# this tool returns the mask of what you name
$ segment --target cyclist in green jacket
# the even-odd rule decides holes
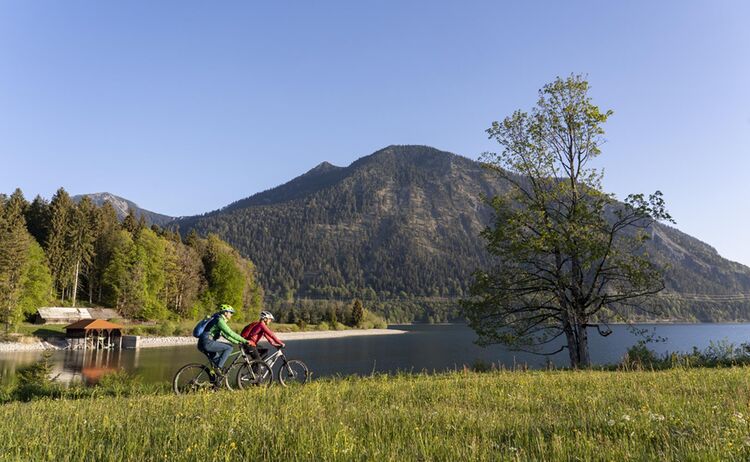
[[[227,323],[235,312],[234,308],[226,303],[219,306],[219,312],[214,318],[206,327],[198,342],[198,349],[207,356],[212,363],[223,373],[222,368],[232,352],[234,344],[248,344],[248,341],[232,330]],[[230,344],[218,341],[218,337],[223,337],[232,343]]]

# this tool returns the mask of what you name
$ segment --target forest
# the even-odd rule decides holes
[[[147,224],[143,216],[137,217],[133,211],[121,222],[110,203],[97,207],[86,196],[75,202],[61,187],[48,202],[39,196],[29,203],[19,188],[10,195],[0,195],[0,320],[5,326],[6,332],[32,316],[40,306],[101,306],[115,308],[126,318],[136,320],[192,319],[214,311],[217,304],[226,302],[238,309],[238,320],[255,318],[263,302],[263,291],[257,280],[255,265],[214,234],[202,238],[191,232],[183,238],[178,233]]]

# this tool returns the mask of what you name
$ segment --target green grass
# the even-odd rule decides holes
[[[430,376],[385,376],[315,381],[305,387],[215,393],[188,397],[170,395],[13,403],[0,406],[0,460],[317,460],[328,461],[373,460],[593,460],[680,460],[748,460],[750,456],[749,368],[675,370],[657,372],[529,372],[453,373]]]

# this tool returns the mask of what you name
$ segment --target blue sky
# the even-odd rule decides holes
[[[74,194],[109,190],[151,210],[175,216],[206,212],[284,182],[326,160],[341,166],[390,144],[426,144],[473,158],[494,147],[483,132],[491,122],[535,103],[537,89],[559,75],[588,74],[595,103],[616,112],[607,125],[608,142],[597,164],[606,169],[605,188],[623,197],[631,192],[663,191],[679,228],[713,245],[727,258],[749,264],[750,196],[750,1],[598,2],[454,2],[424,1],[337,2],[45,1],[6,0],[0,3],[0,192],[21,187],[29,198],[39,193],[48,198],[61,185]]]

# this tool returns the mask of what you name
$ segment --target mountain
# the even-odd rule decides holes
[[[149,225],[153,224],[162,226],[174,220],[176,218],[143,209],[133,202],[123,198],[107,192],[87,194],[73,196],[73,200],[77,202],[85,196],[89,197],[96,205],[100,206],[108,201],[115,209],[119,218],[123,219],[128,215],[128,210],[132,208],[135,212],[136,216],[140,217],[142,215]]]
[[[183,218],[173,222],[184,233],[194,230],[200,234],[216,233],[254,261],[267,291],[278,295],[317,298],[346,298],[356,296],[374,299],[425,297],[435,300],[456,298],[465,294],[475,268],[490,263],[479,232],[491,221],[492,212],[481,200],[481,196],[502,193],[508,186],[487,173],[479,163],[461,156],[424,146],[390,146],[342,168],[325,162],[285,184],[238,201],[222,209],[199,216]],[[658,301],[671,318],[709,320],[750,319],[750,300],[723,297],[720,304],[709,300],[695,300],[695,294],[725,295],[750,292],[750,268],[724,259],[710,246],[671,227],[658,224],[653,227],[648,252],[661,263],[670,265],[666,273],[667,294]]]

